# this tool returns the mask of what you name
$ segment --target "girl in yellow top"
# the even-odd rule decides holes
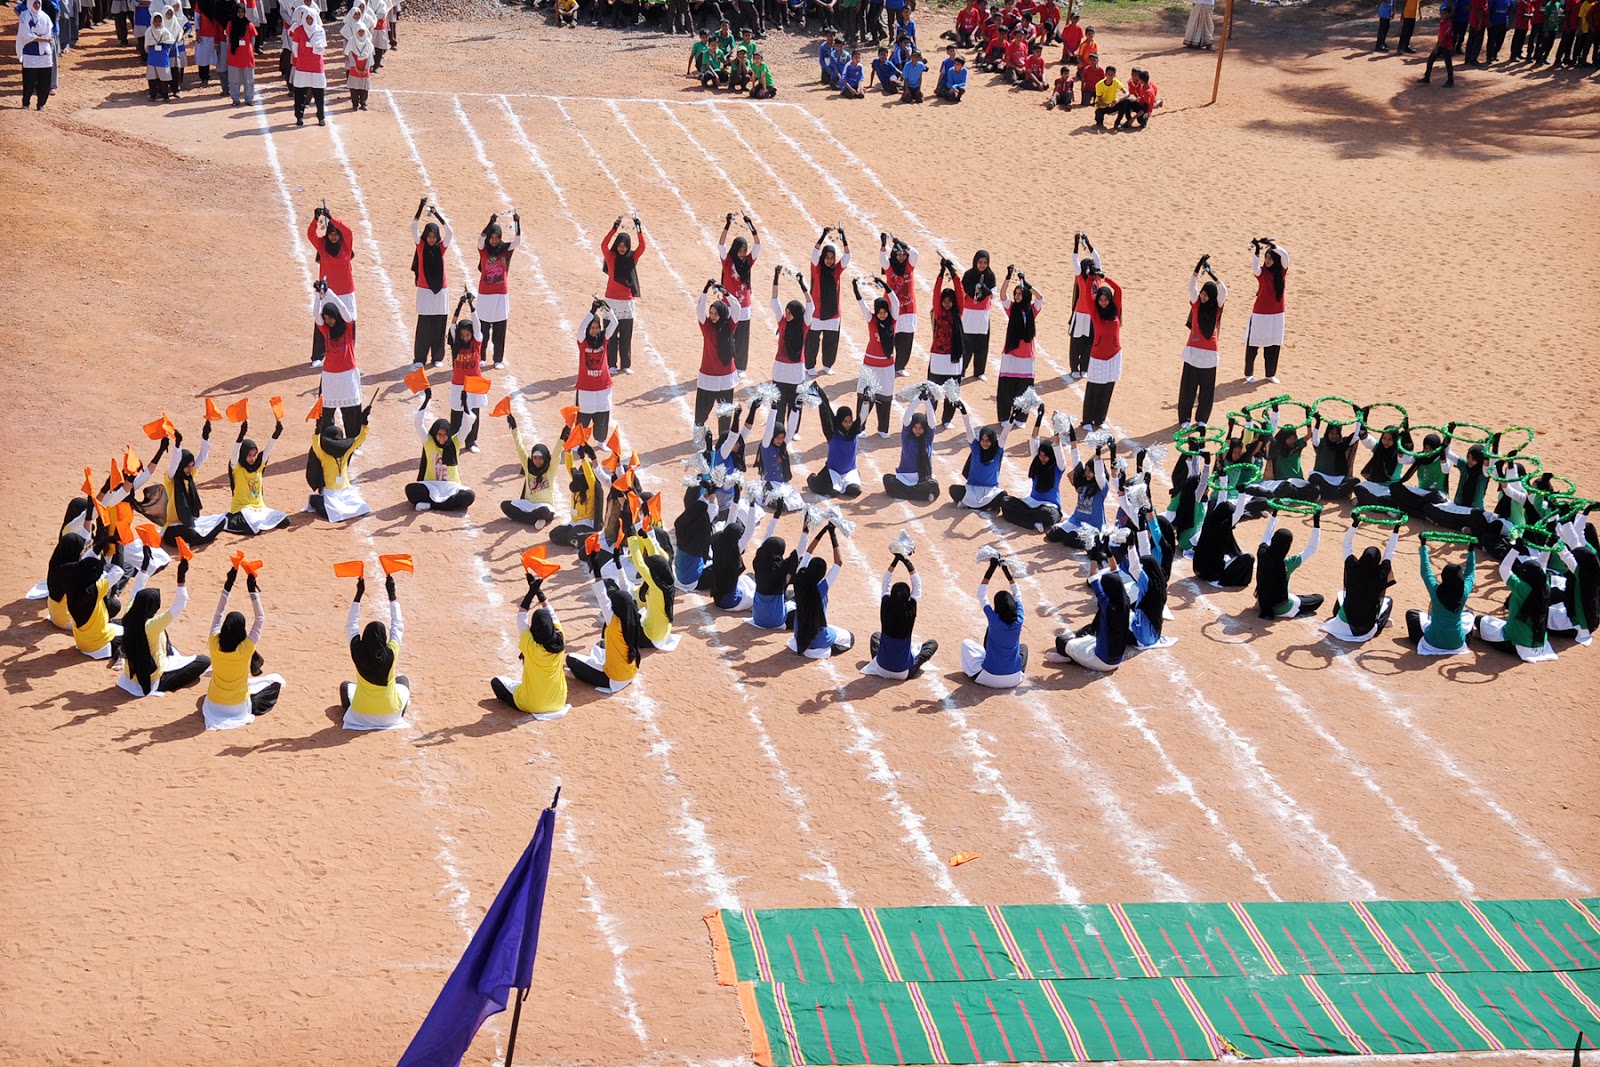
[[[264,480],[265,468],[276,441],[283,433],[283,423],[278,420],[271,438],[264,449],[247,437],[248,421],[242,422],[228,470],[233,495],[225,526],[230,533],[251,536],[291,524],[285,513],[266,507],[264,500]]]
[[[604,469],[598,465],[595,450],[586,443],[573,450],[563,452],[562,461],[567,477],[570,496],[570,518],[567,524],[551,528],[549,536],[551,543],[577,548],[597,529],[597,514],[606,489],[602,483],[605,478]],[[567,431],[563,431],[563,442]]]
[[[576,678],[606,694],[615,694],[627,687],[637,675],[641,659],[641,649],[647,644],[635,600],[613,580],[596,578],[593,587],[599,606],[603,631],[601,643],[584,656],[568,653],[567,665]],[[593,567],[598,571],[597,557]]]
[[[125,671],[117,682],[120,688],[137,697],[174,692],[195,684],[210,667],[210,658],[205,655],[187,656],[177,653],[166,632],[182,614],[188,599],[186,584],[188,560],[181,560],[177,572],[177,587],[171,607],[165,611],[160,610],[161,597],[158,589],[146,587],[136,593],[123,619],[124,634],[119,648]]]
[[[184,449],[182,434],[175,431],[170,439],[164,439],[163,444],[170,443],[163,481],[166,499],[163,521],[163,544],[173,547],[180,536],[191,548],[208,543],[222,531],[226,515],[204,515],[195,477],[209,455],[211,424],[209,420],[204,423],[200,451],[196,454]]]
[[[121,604],[113,592],[123,580],[124,570],[97,554],[82,558],[75,564],[67,564],[57,575],[58,587],[65,601],[76,647],[91,658],[99,660],[117,658],[124,626],[111,620],[121,611]],[[143,589],[149,572],[140,570],[132,591],[134,595]],[[68,553],[72,550],[71,539],[78,535],[68,535]],[[115,544],[104,549],[108,554],[115,551]]]
[[[565,716],[569,710],[567,683],[563,668],[566,657],[564,635],[554,610],[548,603],[542,591],[542,580],[530,573],[527,577],[528,589],[520,605],[517,621],[520,634],[519,649],[522,671],[520,683],[514,684],[498,677],[490,679],[492,691],[501,702],[538,720],[553,720]],[[539,606],[530,617],[529,610],[536,598]]]
[[[284,682],[280,675],[261,675],[262,659],[256,650],[263,631],[265,619],[256,576],[247,574],[247,586],[254,617],[248,630],[242,613],[228,610],[232,587],[237,577],[237,568],[230,568],[211,625],[209,643],[211,682],[201,708],[207,730],[223,730],[241,727],[273,709],[278,699]]]
[[[551,452],[545,445],[536,443],[530,452],[525,446],[514,415],[508,414],[507,419],[523,475],[520,498],[501,502],[502,513],[512,521],[532,526],[535,531],[542,530],[555,519]]]
[[[357,681],[341,683],[340,699],[344,712],[343,727],[355,730],[395,729],[406,726],[405,714],[410,698],[409,679],[396,673],[403,621],[392,574],[386,582],[390,616],[388,627],[377,621],[370,622],[363,631],[360,624],[360,602],[365,591],[365,578],[359,580],[349,612],[347,626],[351,654],[357,675]]]
[[[371,509],[350,477],[350,464],[355,453],[366,440],[371,406],[370,402],[362,411],[359,420],[360,424],[353,436],[344,436],[339,433],[334,420],[336,410],[324,406],[313,435],[307,469],[307,478],[312,490],[306,508],[327,521],[338,522],[370,514]],[[350,433],[350,427],[345,426],[345,434]]]
[[[673,633],[675,598],[675,583],[668,557],[652,536],[633,532],[629,523],[629,555],[639,579],[635,595],[641,615],[641,625],[649,645],[657,650],[668,652],[676,648],[682,636]]]
[[[416,480],[406,486],[406,496],[418,512],[432,509],[446,511],[464,511],[475,501],[475,492],[462,484],[458,466],[460,454],[466,451],[465,437],[476,426],[477,412],[465,410],[460,430],[452,434],[450,421],[446,419],[429,420],[428,406],[431,400],[431,387],[424,392],[422,403],[415,416],[417,431],[422,440],[423,447]]]

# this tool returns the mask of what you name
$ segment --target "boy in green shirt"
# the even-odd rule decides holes
[[[771,71],[762,54],[758,52],[754,57],[754,62],[752,70],[752,84],[749,96],[754,99],[763,99],[772,98],[777,94]]]

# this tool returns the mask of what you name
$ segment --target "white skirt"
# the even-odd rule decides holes
[[[991,486],[969,486],[962,499],[958,504],[959,508],[980,509],[989,505],[1003,491],[999,485]]]
[[[1547,640],[1537,648],[1526,648],[1520,645],[1513,645],[1522,661],[1530,663],[1552,661],[1558,657]],[[1486,641],[1496,642],[1506,640],[1504,633],[1506,621],[1493,617],[1483,617],[1478,621],[1479,632]]]
[[[427,288],[419,286],[416,289],[416,314],[420,316],[426,315],[447,316],[451,309],[450,301],[451,291],[447,286],[436,293]]]
[[[343,728],[362,731],[399,729],[408,728],[410,724],[403,714],[409,707],[409,688],[405,685],[397,683],[396,688],[402,703],[401,711],[389,715],[375,716],[359,713],[350,708],[345,711],[343,719]],[[345,685],[353,687],[353,683],[345,683]]]
[[[199,537],[207,537],[223,523],[227,516],[219,514],[202,516],[198,517],[190,526]],[[152,558],[153,560],[158,549],[152,549]]]
[[[201,708],[206,730],[226,730],[239,728],[250,724],[255,719],[250,699],[235,705],[218,705],[207,696],[203,701]],[[252,696],[272,684],[284,685],[284,680],[280,675],[272,674],[249,679],[248,691]]]
[[[259,534],[273,529],[286,521],[288,517],[285,513],[263,506],[261,507],[246,507],[239,510],[236,514],[240,516],[253,533]]]
[[[872,383],[878,398],[892,397],[895,387],[895,369],[891,362],[889,366],[877,367],[864,365],[862,369],[862,377],[869,379]]]
[[[461,483],[444,480],[424,480],[419,483],[425,487],[433,504],[440,504],[447,502],[465,488]]]
[[[917,329],[917,315],[914,310],[900,314],[896,320],[896,333],[915,333]]]
[[[1115,355],[1107,359],[1090,359],[1087,380],[1090,384],[1107,384],[1114,383],[1120,380],[1122,368],[1122,352],[1120,349]]]
[[[861,481],[859,470],[854,468],[847,472],[842,474],[829,468],[824,468],[828,473],[833,491],[842,496],[849,487],[861,487]]]
[[[141,543],[122,546],[119,552],[119,561],[124,570],[133,573],[142,568],[145,546]],[[171,560],[171,556],[159,546],[150,548],[150,565],[148,572],[153,575],[167,566]],[[222,521],[222,516],[207,517],[196,524],[197,532],[202,536],[206,535]]]
[[[581,414],[606,414],[611,411],[612,403],[612,390],[608,388],[603,390],[577,390],[577,405]]]
[[[737,372],[720,375],[715,375],[702,372],[697,375],[697,388],[703,391],[714,392],[729,391],[734,388],[737,380]]]
[[[988,688],[1004,689],[1013,688],[1021,683],[1023,676],[1021,672],[1003,676],[997,676],[983,669],[982,665],[985,658],[985,651],[981,642],[971,639],[962,639],[959,651],[961,670],[973,681]]]
[[[1184,364],[1199,369],[1216,369],[1218,365],[1218,351],[1214,349],[1204,349],[1186,345],[1182,351],[1182,359]]]
[[[1455,655],[1467,650],[1465,643],[1460,649],[1440,649],[1428,643],[1425,637],[1418,644],[1418,654],[1429,656],[1444,656]],[[1476,623],[1475,614],[1469,611],[1463,611],[1461,615],[1462,627],[1464,633],[1470,634]],[[1425,631],[1431,620],[1431,616],[1423,612],[1421,616],[1421,624]]]
[[[1273,314],[1251,313],[1247,324],[1246,341],[1247,346],[1263,347],[1268,346],[1281,346],[1284,342],[1284,313]]]
[[[1090,336],[1092,332],[1092,318],[1087,312],[1075,311],[1072,316],[1071,329],[1071,336],[1076,337]]]
[[[361,374],[358,367],[350,370],[339,372],[323,371],[321,375],[321,392],[324,409],[354,407],[361,406],[362,388]]]
[[[1331,636],[1348,643],[1363,643],[1376,636],[1380,628],[1376,625],[1364,634],[1356,634],[1351,631],[1349,625],[1336,613],[1343,603],[1343,592],[1336,597],[1335,615],[1320,627]],[[1386,611],[1392,610],[1392,598],[1384,597],[1380,605],[1380,616]]]
[[[806,373],[804,361],[791,363],[780,360],[774,360],[772,376],[775,382],[798,386],[806,380]]]
[[[929,353],[929,370],[930,374],[953,376],[961,373],[961,361],[956,359],[948,353]]]
[[[340,522],[370,514],[372,510],[362,496],[358,487],[353,485],[340,489],[325,489],[320,491],[321,500],[329,521]]]
[[[118,677],[117,686],[127,693],[137,698],[166,696],[158,688],[146,693],[140,691],[135,681],[125,671]],[[182,668],[193,662],[196,657],[192,655],[174,654],[167,655],[164,671],[170,671]],[[159,685],[159,677],[156,684]]]
[[[292,85],[297,88],[326,88],[326,77],[324,72],[308,72],[297,70],[292,70]]]
[[[819,319],[813,314],[808,311],[807,325],[810,330],[826,332],[840,332],[841,318],[837,316],[826,320]]]
[[[1575,642],[1586,647],[1592,643],[1592,635],[1589,631],[1580,629],[1572,622],[1566,607],[1564,603],[1552,603],[1548,610],[1547,621],[1547,628],[1552,631],[1563,632],[1576,630]]]
[[[195,63],[200,66],[209,66],[224,65],[226,56],[220,56],[214,39],[202,36],[197,39],[195,51]]]
[[[478,295],[476,302],[478,320],[484,324],[503,322],[509,317],[509,293],[495,294],[484,293]]]
[[[1080,637],[1076,637],[1066,643],[1065,649],[1066,655],[1070,660],[1087,669],[1099,672],[1112,672],[1116,666],[1106,663],[1095,654],[1096,635],[1090,634]]]
[[[603,643],[596,645],[587,653],[579,659],[598,671],[604,672],[606,654]],[[625,689],[632,683],[633,679],[621,681],[611,678],[607,674],[607,685],[595,688],[598,692],[613,695]]]
[[[108,643],[93,651],[86,651],[82,653],[91,659],[98,660],[110,659],[112,652],[112,643],[108,641]],[[119,637],[123,635],[123,626],[117,622],[111,622],[108,628],[113,637]]]
[[[631,299],[615,299],[607,297],[605,301],[614,316],[619,320],[625,319],[632,320],[635,316],[635,301]]]
[[[990,309],[966,309],[961,312],[961,322],[964,335],[987,335],[990,331]]]
[[[484,407],[487,399],[486,394],[476,394],[466,392],[463,385],[450,384],[450,406],[452,410],[470,410],[477,411]]]

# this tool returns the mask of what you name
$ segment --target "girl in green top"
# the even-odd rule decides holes
[[[1465,564],[1448,563],[1438,578],[1434,576],[1428,544],[1424,541],[1419,550],[1421,576],[1430,598],[1430,606],[1427,615],[1414,609],[1406,612],[1408,640],[1417,644],[1419,654],[1434,656],[1451,655],[1465,650],[1467,634],[1473,627],[1474,615],[1466,609],[1466,602],[1475,582],[1476,550],[1469,547]]]
[[[1485,642],[1506,652],[1514,652],[1525,662],[1540,662],[1557,658],[1548,641],[1548,624],[1551,599],[1550,580],[1545,564],[1539,556],[1516,551],[1507,555],[1499,570],[1509,592],[1505,619],[1483,616],[1478,623],[1478,634]],[[1568,561],[1574,558],[1564,544],[1560,550]]]
[[[1290,590],[1290,580],[1294,572],[1308,559],[1315,555],[1320,543],[1320,512],[1312,516],[1313,530],[1302,553],[1289,555],[1293,540],[1290,531],[1277,529],[1278,516],[1274,515],[1265,529],[1256,557],[1256,602],[1260,617],[1266,619],[1298,617],[1315,614],[1325,599],[1318,594],[1295,595]]]

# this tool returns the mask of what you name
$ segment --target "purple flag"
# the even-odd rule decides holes
[[[542,811],[535,834],[491,906],[451,976],[399,1062],[399,1067],[457,1067],[486,1018],[505,1010],[513,990],[530,987],[550,859],[555,811],[553,806]]]

